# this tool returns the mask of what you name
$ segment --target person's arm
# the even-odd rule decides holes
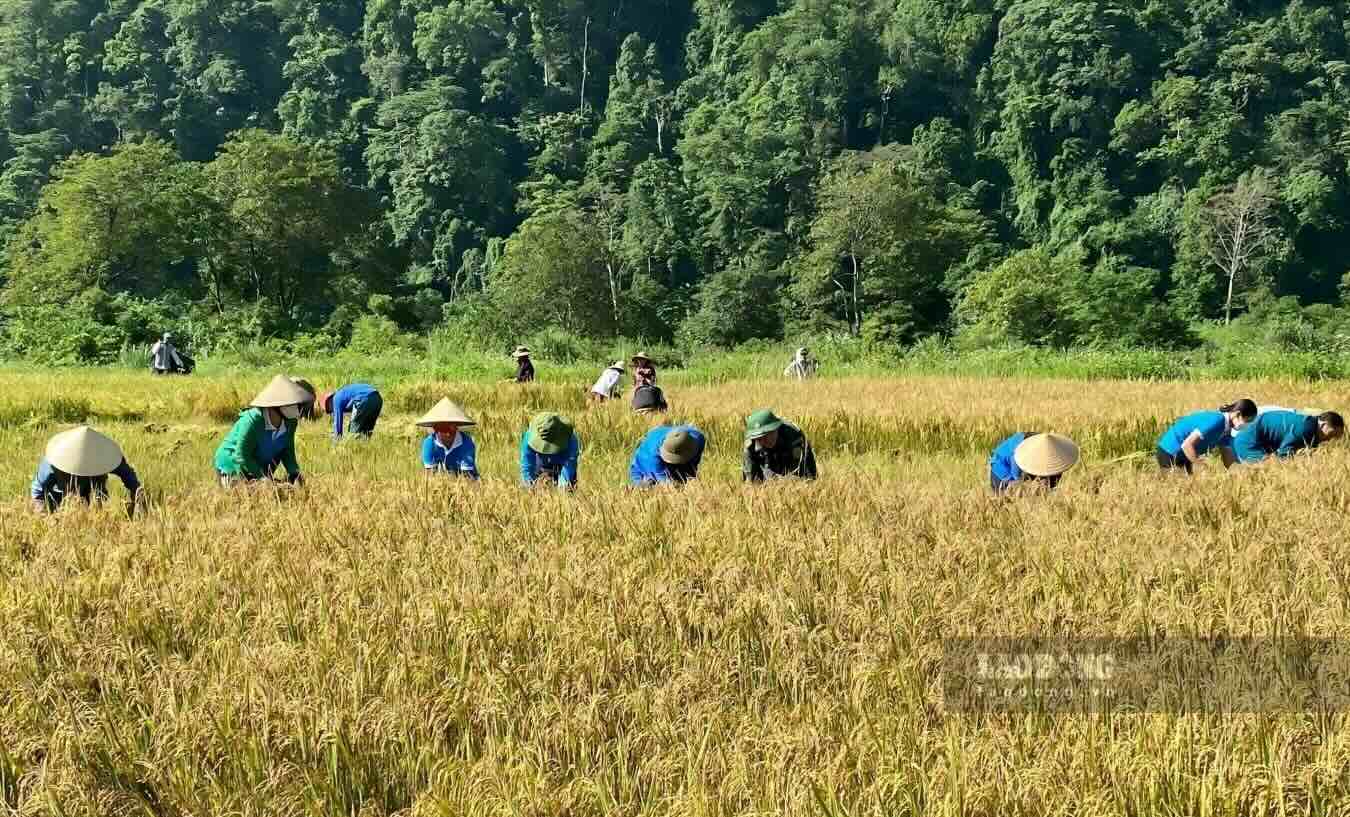
[[[287,472],[290,483],[303,483],[303,479],[296,455],[295,440],[297,421],[289,420],[284,420],[286,431],[286,442],[281,454],[281,461]]]
[[[763,475],[755,463],[752,452],[753,446],[753,442],[744,447],[743,452],[743,460],[742,467],[743,481],[754,482],[758,482],[763,481]]]
[[[137,506],[142,499],[141,484],[135,471],[124,458],[116,469],[110,472],[119,478],[128,493],[127,507],[128,517],[133,517]]]
[[[804,450],[798,466],[798,476],[805,479],[817,479],[817,467],[813,448],[807,439],[803,436],[801,443]]]
[[[435,433],[426,436],[422,445],[421,458],[424,469],[428,471],[437,471],[440,465],[434,460],[435,448]]]
[[[1307,446],[1306,428],[1301,426],[1289,428],[1284,434],[1276,451],[1277,457],[1286,458]],[[1317,431],[1314,429],[1314,436]]]
[[[347,400],[343,390],[340,390],[334,394],[332,401],[333,417],[333,436],[339,439],[343,434],[343,426],[345,413],[347,406]]]
[[[1230,468],[1237,463],[1237,457],[1231,445],[1229,446],[1222,446],[1219,450],[1222,461],[1225,468]]]
[[[460,463],[460,473],[466,474],[474,480],[479,480],[480,476],[476,464],[476,446],[472,439],[466,435],[463,435],[463,439],[461,444],[464,449]]]
[[[1191,463],[1197,463],[1202,456],[1198,450],[1198,445],[1203,441],[1204,437],[1201,431],[1195,430],[1190,433],[1183,442],[1181,446],[1181,451]]]
[[[32,508],[35,512],[43,512],[47,510],[46,498],[49,492],[55,485],[57,478],[55,470],[44,457],[40,462],[33,481],[30,487],[30,493]]]
[[[567,489],[574,489],[578,480],[580,445],[577,435],[573,434],[565,453],[565,459],[559,479],[560,486]]]
[[[534,451],[528,445],[530,433],[527,429],[522,437],[519,464],[522,482],[526,485],[533,485],[538,475],[538,461]]]

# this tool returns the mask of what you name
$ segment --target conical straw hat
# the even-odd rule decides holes
[[[306,403],[315,399],[313,395],[284,375],[277,375],[253,400],[250,405],[254,407],[266,408],[271,407],[281,407]]]
[[[471,426],[476,424],[459,405],[453,402],[447,397],[441,400],[416,423],[417,426],[430,427],[438,424],[447,423],[463,426]]]
[[[119,446],[111,439],[87,426],[82,426],[60,433],[51,438],[45,450],[46,459],[56,468],[65,473],[80,477],[97,477],[106,475],[116,469],[123,459],[123,454]]]
[[[1016,464],[1023,472],[1039,477],[1057,476],[1069,470],[1078,462],[1080,454],[1078,446],[1070,439],[1062,435],[1052,433],[1036,434],[1024,440],[1015,449],[1013,457]]]

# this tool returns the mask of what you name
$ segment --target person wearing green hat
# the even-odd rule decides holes
[[[705,447],[705,437],[698,428],[688,425],[676,427],[662,425],[652,429],[646,434],[636,450],[630,464],[630,481],[632,485],[642,487],[659,484],[680,484],[696,478]]]
[[[523,483],[530,487],[542,481],[551,481],[567,491],[575,489],[578,479],[578,463],[580,452],[580,442],[569,419],[555,413],[541,413],[534,417],[522,436],[520,455],[520,470]]]
[[[754,413],[747,418],[743,464],[743,481],[760,482],[773,477],[796,477],[814,480],[817,476],[817,468],[813,449],[801,429],[779,418],[771,410],[765,409]]]

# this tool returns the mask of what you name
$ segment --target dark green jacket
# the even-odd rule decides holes
[[[267,429],[263,408],[250,408],[243,411],[215,454],[215,467],[219,472],[228,476],[259,479],[267,475],[269,463],[259,462],[258,453],[266,435],[270,433]],[[296,459],[294,442],[297,420],[285,419],[283,423],[285,428],[284,442],[278,456],[290,477],[301,473]]]
[[[777,441],[772,449],[761,449],[752,441],[746,441],[743,460],[743,480],[755,482],[764,480],[772,476],[788,476],[812,479],[817,478],[817,468],[813,450],[803,432],[795,426],[786,422],[779,428]]]

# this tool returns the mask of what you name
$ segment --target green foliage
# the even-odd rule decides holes
[[[256,2],[252,0],[2,0],[0,11],[0,234],[6,354],[103,361],[165,319],[190,327],[204,350],[272,343],[341,348],[364,314],[392,321],[403,334],[449,328],[510,344],[548,324],[604,341],[619,336],[723,344],[790,333],[846,332],[888,349],[958,332],[961,344],[1191,344],[1178,320],[1209,322],[1227,312],[1227,274],[1214,259],[1215,198],[1264,173],[1270,180],[1272,240],[1235,288],[1236,316],[1263,298],[1295,297],[1301,307],[1341,304],[1350,195],[1350,18],[1343,3],[1118,3],[1111,0],[666,0],[651,2],[528,0]]]

